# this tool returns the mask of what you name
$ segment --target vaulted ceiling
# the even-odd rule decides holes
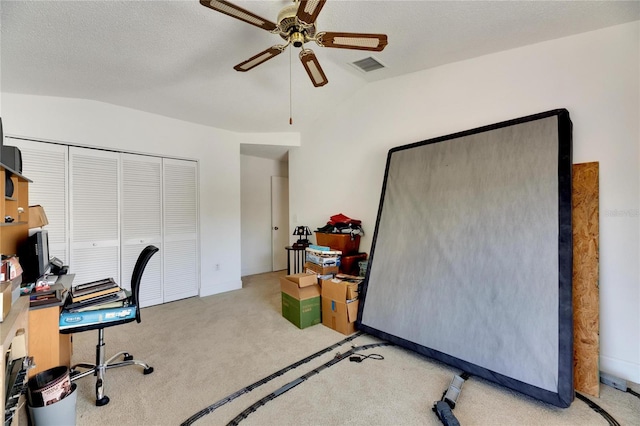
[[[234,66],[271,46],[283,43],[279,36],[202,6],[198,0],[148,1],[19,1],[3,0],[1,6],[1,88],[3,92],[90,99],[238,132],[278,132],[299,131],[364,86],[373,82],[491,53],[640,19],[640,1],[412,1],[328,0],[316,22],[319,30],[388,34],[389,45],[381,52],[323,48],[311,42],[304,46],[313,49],[329,81],[325,87],[314,88],[298,58],[298,50],[291,47],[284,53],[247,72],[236,72]],[[279,11],[292,1],[231,1],[275,23]],[[366,73],[359,70],[351,63],[370,56],[384,64],[386,68]],[[290,109],[293,116],[293,125],[289,125]]]

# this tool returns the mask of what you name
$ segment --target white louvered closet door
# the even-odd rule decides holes
[[[198,221],[198,196],[197,163],[193,161],[167,159],[163,159],[163,169],[164,207],[163,211],[164,247],[164,301],[168,302],[198,295],[199,285]]]
[[[113,278],[121,284],[120,273],[119,177],[120,161],[120,153],[73,147],[69,147],[70,160],[69,164],[70,182],[70,238],[71,242],[70,271],[75,274],[74,285],[109,277]]]
[[[68,241],[67,198],[68,146],[40,142],[8,138],[4,144],[18,147],[22,153],[23,175],[34,181],[29,186],[29,205],[40,205],[44,208],[49,224],[42,229],[48,230],[49,248],[49,256],[59,258],[65,264],[69,263]]]
[[[142,308],[163,303],[162,254],[162,159],[148,156],[128,154],[121,154],[122,164],[122,192],[121,215],[122,220],[121,233],[121,249],[122,285],[130,289],[130,282],[136,261],[141,251],[148,245],[152,244],[160,249],[151,259],[147,265],[142,277],[139,302]]]

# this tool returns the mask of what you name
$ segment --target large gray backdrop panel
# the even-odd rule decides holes
[[[418,144],[390,152],[372,254],[359,321],[361,325],[427,348],[537,388],[556,393],[559,386],[559,302],[559,159],[558,116],[551,116],[431,143]]]

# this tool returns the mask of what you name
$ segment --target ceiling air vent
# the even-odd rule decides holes
[[[354,62],[351,64],[363,72],[369,72],[383,68],[386,66],[384,65],[376,59],[372,57],[368,57]]]

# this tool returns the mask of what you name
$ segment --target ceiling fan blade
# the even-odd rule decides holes
[[[316,20],[318,15],[326,2],[326,0],[301,0],[298,9],[296,17],[303,23],[309,25],[313,24]]]
[[[382,51],[388,43],[386,34],[349,33],[343,32],[321,32],[316,35],[315,39],[318,44],[323,47],[363,50],[378,51]]]
[[[313,51],[309,49],[302,49],[299,55],[301,61],[314,86],[319,87],[326,85],[328,81]]]
[[[200,3],[204,6],[227,15],[271,32],[277,28],[276,24],[227,1],[221,0],[200,0]]]
[[[237,71],[245,72],[257,66],[278,55],[283,52],[286,46],[277,45],[269,48],[255,55],[249,59],[233,67]]]

